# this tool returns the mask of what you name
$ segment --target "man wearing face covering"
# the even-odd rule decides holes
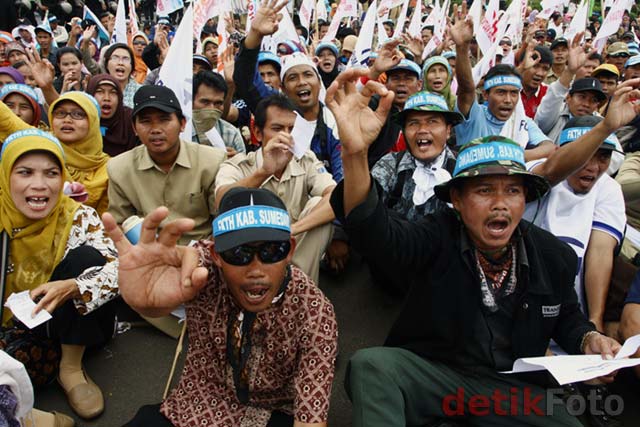
[[[211,71],[203,70],[194,75],[193,82],[193,132],[192,141],[197,143],[221,148],[225,146],[229,159],[239,152],[244,154],[246,150],[240,131],[234,126],[221,118],[224,102],[228,89],[223,77]]]

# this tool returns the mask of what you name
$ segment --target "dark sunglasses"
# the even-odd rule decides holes
[[[290,241],[270,241],[257,245],[240,245],[220,253],[220,256],[226,263],[237,266],[244,266],[250,264],[256,254],[262,263],[269,264],[275,263],[281,261],[286,258],[290,251],[291,247]]]
[[[610,57],[617,58],[626,58],[630,57],[630,55],[624,52],[620,52],[622,53],[609,54]]]
[[[134,41],[133,44],[136,45],[146,46],[148,44],[144,41]]]

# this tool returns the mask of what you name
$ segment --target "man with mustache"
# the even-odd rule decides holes
[[[555,406],[552,419],[523,412],[523,390],[540,397],[541,407],[546,408],[544,378],[510,376],[498,372],[511,369],[516,358],[543,356],[552,338],[571,354],[599,354],[609,358],[621,348],[617,342],[598,333],[580,310],[574,286],[576,254],[550,233],[522,220],[526,202],[536,202],[549,188],[545,178],[526,171],[523,148],[500,135],[480,138],[462,147],[458,155],[452,180],[434,188],[439,199],[453,204],[453,209],[411,222],[402,220],[384,208],[380,187],[370,175],[367,160],[367,149],[381,128],[392,103],[393,94],[377,82],[369,81],[361,92],[355,91],[355,81],[364,71],[347,69],[327,91],[327,104],[337,118],[342,140],[345,178],[332,193],[331,203],[337,218],[342,221],[354,247],[364,255],[395,270],[406,270],[411,279],[403,307],[383,347],[360,350],[352,357],[348,371],[347,386],[354,406],[353,427],[422,425],[447,414],[445,397],[465,393],[453,412],[472,418],[477,395],[488,397],[497,390],[500,394],[515,396],[513,401],[506,399],[472,420],[475,426],[552,425],[581,426],[580,422],[568,414],[564,405]],[[614,129],[640,112],[640,105],[629,100],[640,96],[640,91],[629,84],[615,101],[617,113],[572,143],[560,148],[566,156],[588,158]],[[375,112],[366,106],[373,92],[381,96],[379,108]]]
[[[456,110],[466,118],[455,127],[457,145],[462,145],[476,138],[488,135],[504,135],[514,140],[525,149],[526,158],[530,160],[548,156],[555,148],[552,143],[539,127],[525,113],[524,108],[519,108],[519,99],[522,88],[521,77],[513,66],[502,64],[494,65],[484,77],[483,96],[487,101],[486,105],[480,105],[476,100],[476,90],[472,73],[469,49],[470,42],[473,37],[473,22],[461,19],[450,29],[451,38],[456,43],[456,72],[458,84]]]
[[[127,426],[182,427],[201,425],[225,427],[248,426],[326,427],[337,349],[337,326],[333,306],[314,283],[298,268],[290,264],[297,243],[291,234],[291,221],[285,205],[276,195],[265,189],[233,188],[221,199],[218,215],[213,222],[213,239],[202,240],[193,247],[176,246],[179,236],[193,228],[194,222],[183,217],[158,228],[170,212],[164,207],[156,209],[145,218],[137,246],[130,245],[109,214],[104,215],[105,227],[116,245],[123,268],[118,272],[121,293],[129,305],[146,316],[164,316],[181,304],[186,304],[189,347],[180,381],[163,404],[144,406]]]

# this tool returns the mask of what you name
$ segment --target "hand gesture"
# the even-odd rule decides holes
[[[571,73],[575,74],[580,67],[586,62],[587,55],[584,48],[581,44],[580,44],[585,32],[581,32],[576,34],[571,42],[568,54],[567,65]]]
[[[420,36],[413,37],[407,34],[403,34],[402,37],[403,41],[406,46],[416,59],[416,63],[420,63],[425,46]]]
[[[366,75],[367,70],[352,68],[340,73],[328,90],[325,98],[326,104],[332,112],[337,122],[343,154],[360,154],[365,152],[378,135],[385,122],[393,101],[394,94],[378,82],[370,80],[360,92],[356,89],[356,82],[359,77]],[[368,106],[370,99],[375,93],[381,96],[378,108],[375,112]]]
[[[95,31],[96,27],[95,25],[91,25],[85,29],[82,34],[83,41],[83,45],[88,46],[91,40],[94,36]]]
[[[467,17],[463,19],[456,19],[454,25],[449,27],[449,35],[456,45],[461,45],[468,44],[472,40],[474,28],[473,27],[473,21]]]
[[[267,176],[270,176],[284,170],[291,159],[293,155],[292,150],[294,142],[291,134],[281,131],[280,131],[263,146],[263,163],[261,167],[263,174]]]
[[[225,13],[224,16],[225,28],[228,34],[231,34],[235,32],[235,29],[233,19],[231,15],[231,13]]]
[[[284,0],[280,3],[276,0],[263,0],[251,24],[251,30],[262,36],[265,36],[273,34],[278,30],[278,24],[281,18],[278,13],[289,1]]]
[[[169,49],[168,34],[163,30],[159,30],[154,39],[154,42],[160,51],[160,62],[163,63],[168,53]],[[211,64],[214,65],[216,64]]]
[[[522,69],[527,70],[532,68],[536,66],[540,61],[541,57],[535,50],[535,45],[531,44],[528,44],[526,49],[524,58],[522,64]]]
[[[72,298],[76,298],[80,297],[80,293],[76,283],[75,279],[70,279],[66,280],[62,280],[45,283],[30,291],[30,296],[33,301],[39,300],[32,312],[32,316],[34,316],[43,309],[52,314],[54,310],[60,306],[66,301]]]
[[[219,57],[222,62],[224,67],[223,70],[225,81],[229,84],[234,84],[233,73],[234,75],[235,61],[233,51],[233,46],[229,45]]]
[[[374,72],[377,76],[397,65],[401,61],[402,57],[400,51],[398,50],[399,40],[392,39],[381,47],[378,51],[378,55],[372,66]]]
[[[26,51],[27,59],[25,59],[27,66],[31,69],[34,80],[39,88],[45,88],[53,85],[55,74],[55,67],[46,59],[42,59],[36,49],[28,48]]]
[[[137,245],[131,244],[117,225],[115,219],[107,212],[102,217],[106,232],[113,241],[118,251],[119,259],[119,290],[125,301],[134,309],[151,316],[158,316],[167,314],[176,307],[194,298],[207,281],[207,269],[198,265],[199,257],[196,248],[178,246],[177,242],[184,232],[192,230],[194,226],[194,220],[184,218],[173,221],[165,225],[157,237],[158,227],[163,220],[167,218],[169,212],[166,207],[159,207],[145,217]]]
[[[616,89],[612,97],[603,123],[609,128],[611,132],[616,131],[619,127],[624,126],[640,114],[640,83],[640,78],[636,78],[621,83]]]
[[[584,345],[584,354],[600,354],[604,360],[612,360],[621,348],[621,345],[615,340],[599,333],[590,335]],[[599,380],[605,383],[612,383],[617,372],[616,370],[609,375],[598,377]]]

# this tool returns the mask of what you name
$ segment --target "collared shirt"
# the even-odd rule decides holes
[[[306,423],[326,422],[327,418],[337,350],[337,325],[333,306],[316,285],[297,267],[291,267],[291,280],[287,283],[283,296],[264,311],[257,313],[251,332],[251,345],[248,357],[248,403],[242,404],[238,398],[234,383],[234,374],[227,352],[227,341],[230,318],[238,309],[218,268],[213,264],[211,256],[213,246],[211,241],[201,241],[196,246],[200,253],[201,264],[208,269],[208,282],[196,298],[186,304],[189,346],[180,382],[162,406],[160,411],[177,427],[205,426],[226,427],[263,427],[267,425],[272,411],[277,410],[293,415],[296,420]]]
[[[553,70],[554,69],[550,68],[544,82],[545,83],[548,85],[558,80],[559,79],[559,75],[556,75]]]
[[[193,230],[184,234],[180,240],[181,245],[190,241],[208,237],[211,233],[211,219],[215,211],[215,178],[220,165],[226,157],[226,152],[222,149],[181,141],[178,155],[174,164],[168,172],[163,171],[151,158],[145,146],[139,146],[110,160],[107,167],[109,178],[109,211],[119,224],[132,215],[145,216],[161,205],[169,207],[168,221],[185,217],[195,220],[195,226]]]
[[[239,153],[246,153],[246,148],[239,130],[230,123],[222,119],[218,119],[215,126],[218,133],[221,137],[226,147],[231,147]],[[208,145],[212,145],[208,139],[202,141],[198,136],[194,125],[192,128],[192,141],[202,144]]]
[[[307,151],[299,160],[292,158],[279,179],[273,175],[267,178],[260,186],[279,196],[285,204],[293,222],[297,221],[309,198],[322,195],[326,189],[336,184],[331,175],[326,169],[323,163],[319,161],[312,151]],[[261,167],[263,162],[262,148],[256,151],[246,154],[238,154],[223,163],[216,179],[216,192],[220,187],[233,184],[251,175]]]
[[[500,135],[503,127],[506,122],[498,119],[492,114],[486,104],[480,105],[475,100],[471,107],[467,118],[455,127],[457,145],[463,145],[478,137],[483,137],[491,135]],[[544,141],[549,139],[540,129],[534,121],[527,117],[526,120],[526,126],[529,137],[528,143],[526,144],[527,148],[534,147]],[[460,112],[457,103],[456,105],[456,111]],[[517,113],[514,110],[513,114]]]
[[[434,196],[428,199],[426,203],[416,206],[413,202],[413,196],[416,185],[412,177],[413,172],[416,168],[416,160],[408,151],[402,152],[390,153],[381,158],[375,165],[371,171],[371,174],[381,186],[384,192],[383,199],[385,206],[400,214],[402,218],[412,221],[418,220],[428,214],[433,213],[439,210],[447,209],[447,204]],[[446,169],[447,162],[455,157],[449,149],[445,148],[445,157],[444,164]],[[396,190],[399,180],[403,180],[401,193],[396,196]],[[398,156],[402,157],[398,163]],[[398,200],[391,200],[398,196]]]
[[[535,93],[531,96],[527,96],[524,90],[520,91],[522,101],[526,114],[529,118],[534,119],[537,109],[548,90],[548,86],[542,83],[541,83]]]

